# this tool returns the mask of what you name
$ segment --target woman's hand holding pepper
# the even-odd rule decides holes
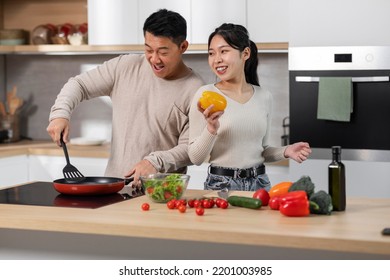
[[[203,115],[207,123],[207,128],[210,133],[214,135],[216,135],[218,130],[220,126],[219,119],[222,115],[225,112],[223,111],[218,111],[213,113],[211,112],[214,106],[215,105],[211,105],[206,109],[204,110],[201,106],[199,101],[198,103],[198,109]]]

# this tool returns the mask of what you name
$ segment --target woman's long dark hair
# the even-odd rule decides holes
[[[216,28],[214,32],[210,34],[208,41],[208,47],[210,47],[210,43],[213,37],[217,35],[222,36],[227,43],[233,48],[238,50],[241,52],[248,47],[250,48],[250,57],[246,60],[244,70],[247,83],[259,86],[259,81],[257,73],[258,59],[257,51],[258,52],[257,47],[255,43],[249,39],[249,35],[247,30],[244,26],[236,24],[229,23],[225,23],[220,26]]]

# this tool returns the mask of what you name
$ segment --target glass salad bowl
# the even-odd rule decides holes
[[[173,199],[180,199],[183,195],[188,185],[190,177],[189,175],[172,173],[159,173],[155,174],[151,174],[146,176],[141,176],[140,179],[146,195],[154,202],[163,203],[167,202]]]

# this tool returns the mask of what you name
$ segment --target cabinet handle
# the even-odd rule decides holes
[[[374,76],[372,77],[352,77],[352,82],[389,82],[389,76]],[[295,81],[298,82],[319,82],[320,78],[320,77],[301,76],[296,76]]]

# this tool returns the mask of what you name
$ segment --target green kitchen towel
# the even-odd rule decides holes
[[[318,99],[317,118],[320,119],[345,122],[350,122],[350,116],[353,110],[352,77],[320,77],[319,84]]]

